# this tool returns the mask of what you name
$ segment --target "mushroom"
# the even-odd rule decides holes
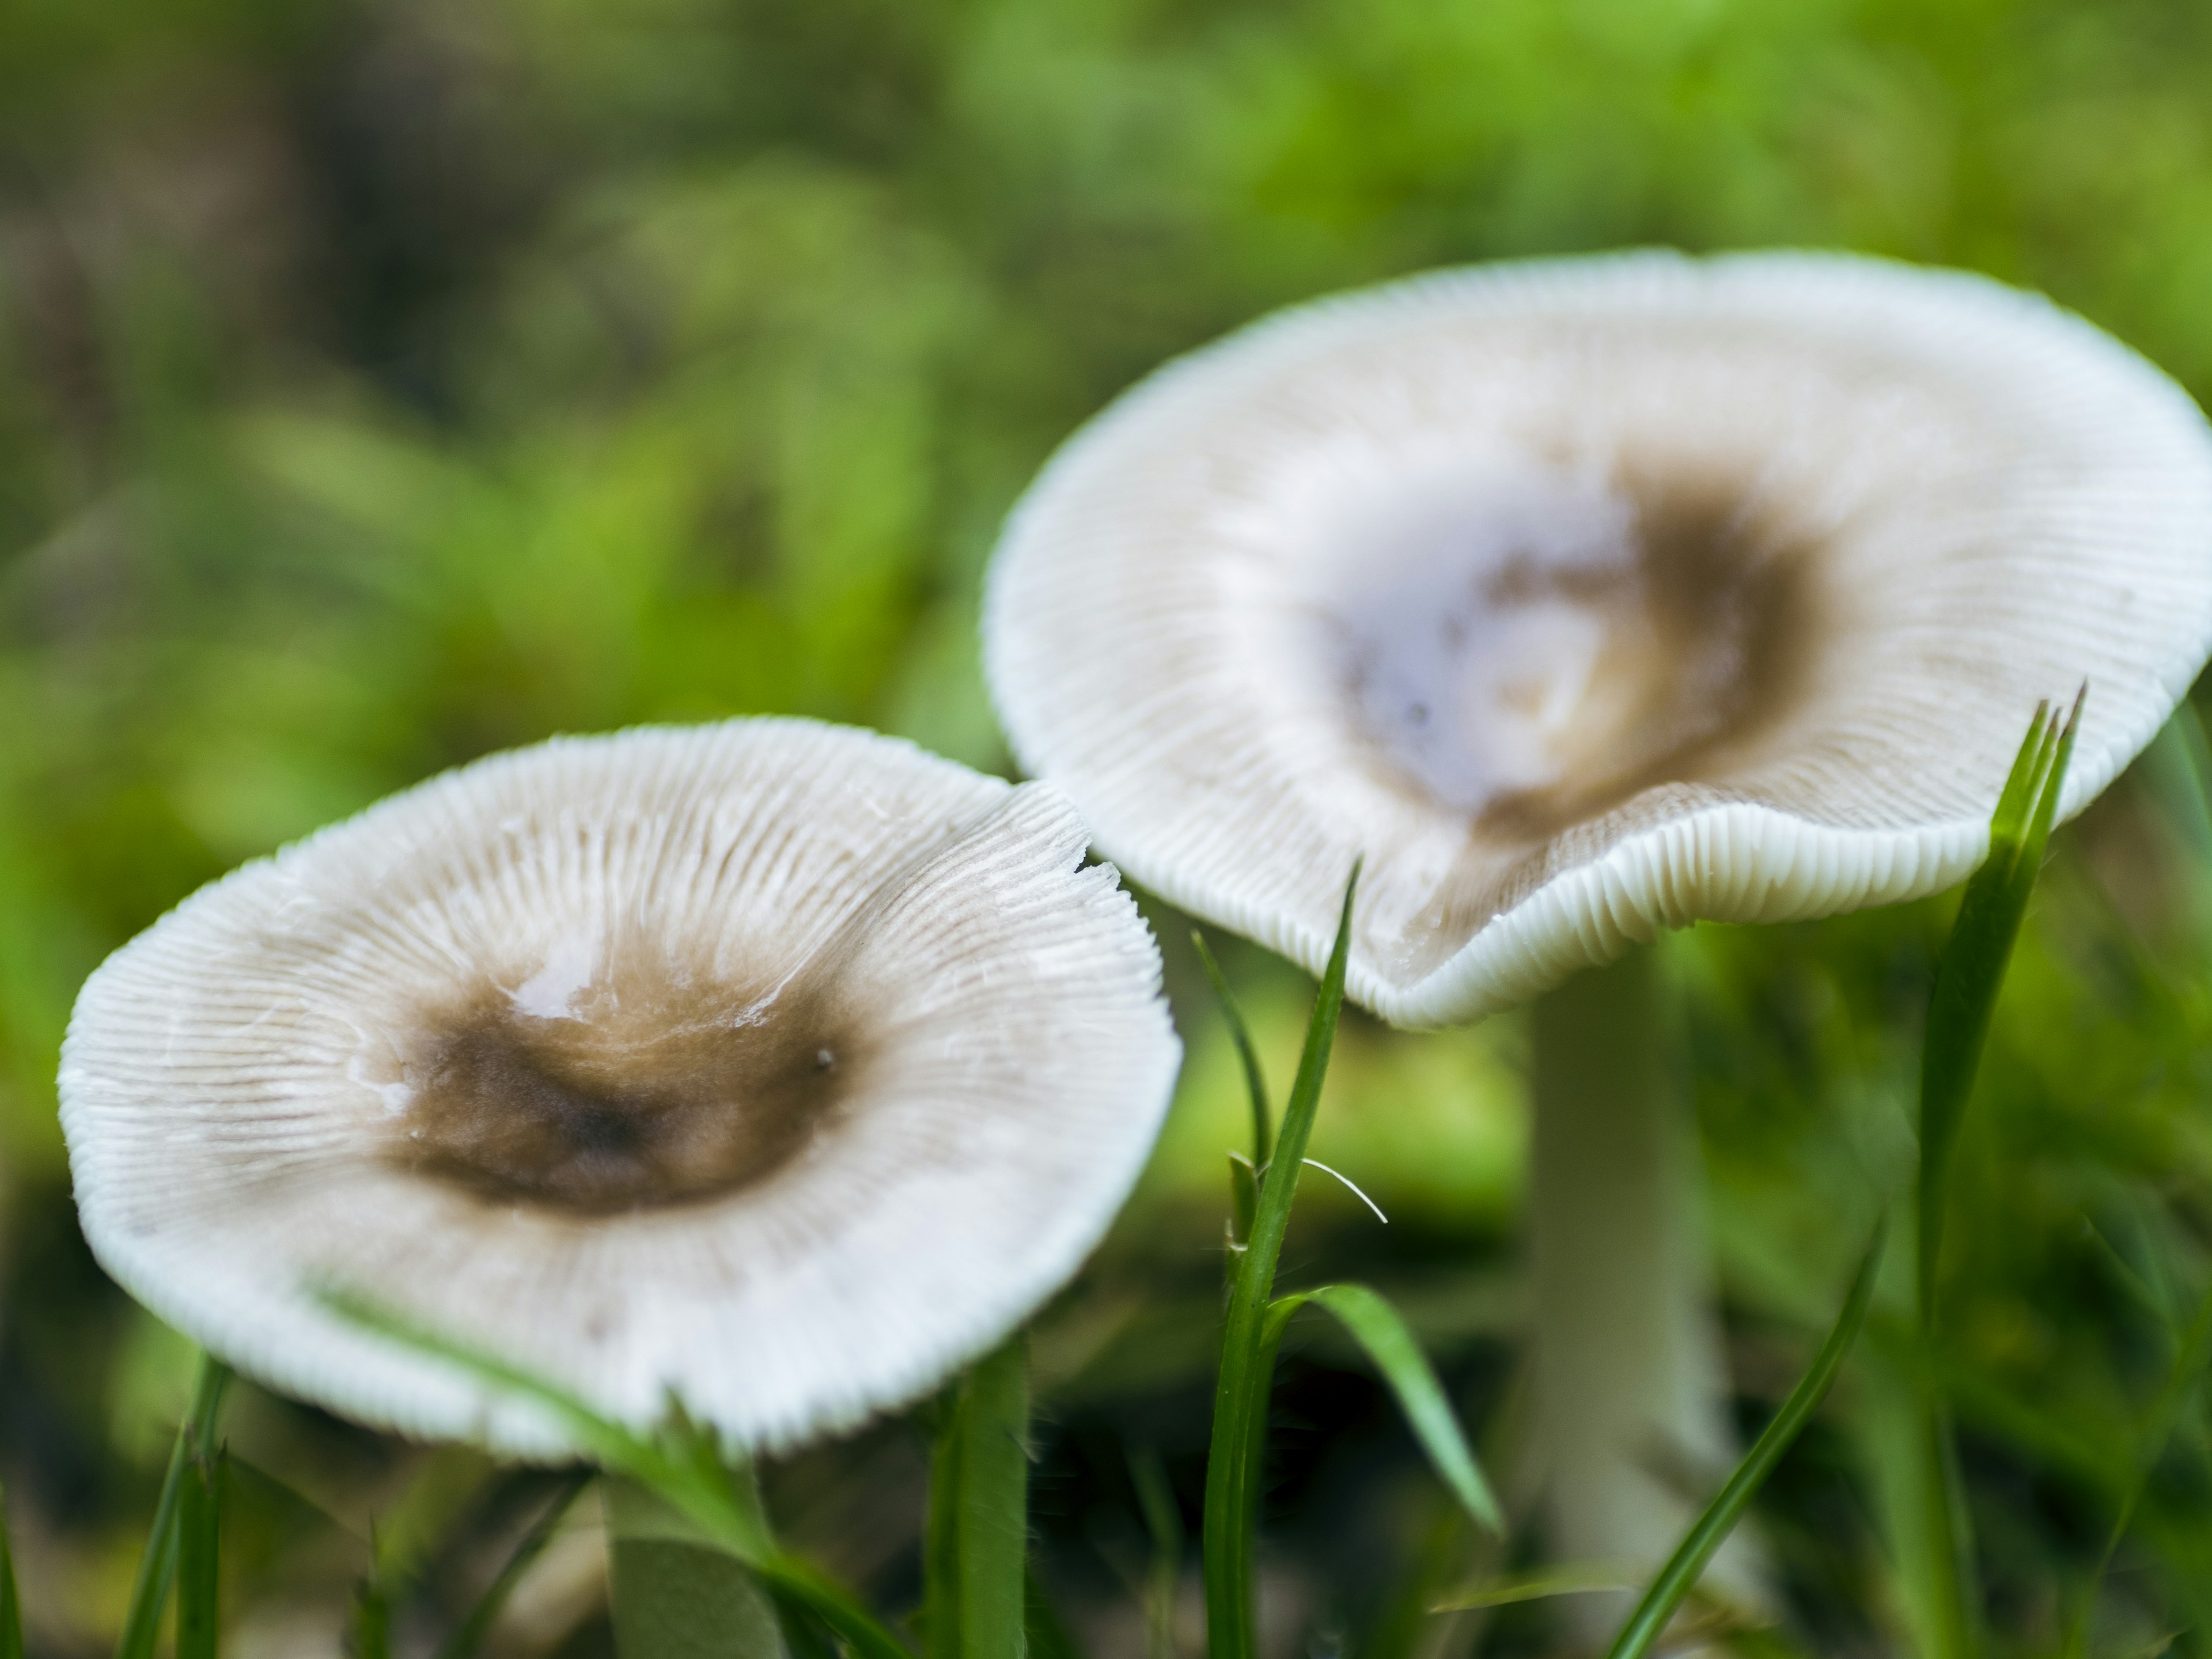
[[[1678,1474],[1724,1454],[1717,1351],[1694,1218],[1695,1139],[1659,1081],[1649,965],[1629,953],[1663,927],[1805,918],[1931,893],[1962,878],[1980,858],[1995,795],[2038,700],[2091,687],[2062,810],[2075,812],[2150,738],[2212,646],[2212,434],[2187,395],[2138,356],[2051,303],[1978,277],[1843,256],[1778,252],[1700,259],[1651,252],[1446,271],[1288,311],[1160,370],[1068,441],[1012,514],[989,574],[985,630],[989,683],[1021,763],[1065,789],[1126,871],[1180,906],[1319,969],[1347,869],[1366,857],[1348,980],[1353,996],[1390,1023],[1434,1027],[1536,1001],[1532,1201],[1537,1462],[1548,1468],[1552,1545],[1569,1556],[1648,1561],[1666,1551],[1689,1512]]]
[[[659,1423],[673,1397],[740,1446],[781,1449],[912,1400],[1002,1337],[1073,1273],[1122,1203],[1155,1137],[1180,1060],[1151,936],[1110,866],[1080,868],[1087,831],[1056,790],[984,777],[897,740],[803,720],[761,720],[553,741],[451,771],[203,889],[100,966],[79,997],[63,1053],[62,1115],[84,1233],[106,1269],[150,1310],[252,1376],[362,1421],[422,1437],[473,1437],[525,1455],[566,1450],[557,1425],[332,1312],[333,1286],[523,1365],[638,1428]]]

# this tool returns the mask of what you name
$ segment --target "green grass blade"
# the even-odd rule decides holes
[[[1887,1231],[1885,1221],[1864,1255],[1838,1317],[1808,1370],[1721,1490],[1691,1528],[1615,1638],[1608,1659],[1645,1659],[1729,1532],[1734,1528],[1771,1470],[1820,1407],[1863,1323],[1872,1297]]]
[[[549,1545],[563,1517],[593,1476],[590,1468],[578,1468],[568,1475],[539,1518],[532,1524],[494,1580],[440,1650],[438,1659],[472,1659],[518,1583]]]
[[[1921,1340],[1935,1342],[1950,1167],[2000,992],[2050,836],[2079,721],[2082,696],[2062,725],[2047,705],[2039,706],[1991,819],[1989,856],[1967,883],[1956,921],[1939,963],[1923,1044],[1920,1098],[1916,1286]],[[1929,1583],[1937,1659],[1961,1659],[1976,1650],[1978,1601],[1966,1514],[1948,1412],[1932,1388],[1925,1392],[1920,1412]]]
[[[178,1518],[190,1447],[213,1443],[222,1399],[230,1376],[228,1367],[203,1354],[185,1423],[180,1426],[158,1500],[155,1518],[134,1583],[117,1650],[118,1659],[152,1659],[157,1644],[161,1622],[175,1576],[178,1559]]]
[[[842,1588],[809,1564],[793,1556],[779,1553],[758,1569],[759,1575],[773,1592],[789,1599],[815,1616],[845,1642],[856,1659],[914,1659],[910,1650]]]
[[[734,1659],[776,1659],[782,1630],[774,1599],[751,1568],[717,1542],[653,1488],[618,1477],[605,1483],[611,1614],[621,1659],[700,1659],[716,1653]]]
[[[1270,1159],[1261,1176],[1253,1227],[1238,1264],[1225,1317],[1206,1476],[1202,1535],[1210,1659],[1252,1659],[1255,1638],[1252,1583],[1252,1553],[1273,1351],[1266,1329],[1273,1281],[1343,1001],[1354,897],[1359,872],[1356,865],[1346,892],[1337,935],[1318,990],[1301,1060]]]
[[[1237,1260],[1246,1240],[1249,1238],[1256,1216],[1258,1188],[1255,1165],[1238,1152],[1232,1151],[1228,1154],[1231,1180],[1231,1216],[1229,1243],[1232,1254],[1225,1267],[1233,1287]]]
[[[1576,1595],[1633,1590],[1637,1585],[1626,1581],[1620,1567],[1605,1565],[1570,1565],[1474,1583],[1452,1591],[1432,1609],[1439,1613],[1484,1609]]]
[[[2003,979],[2047,842],[2079,718],[2080,702],[2063,728],[2040,707],[1993,815],[1989,855],[1967,884],[1957,918],[1938,966],[1923,1046],[1920,1104],[1921,1161],[1918,1189],[1917,1285],[1923,1321],[1933,1321],[1949,1165]]]
[[[211,1456],[197,1440],[188,1449],[180,1484],[178,1507],[175,1659],[215,1659],[218,1650],[222,1460],[220,1452]]]
[[[562,1421],[580,1447],[603,1468],[649,1489],[693,1525],[706,1541],[751,1569],[772,1591],[787,1595],[822,1620],[863,1659],[912,1659],[908,1650],[848,1592],[809,1565],[777,1549],[756,1503],[732,1484],[709,1437],[674,1413],[661,1437],[651,1441],[594,1412],[574,1395],[520,1368],[419,1326],[364,1297],[333,1288],[320,1298],[336,1313],[391,1340],[451,1364],[484,1382],[546,1407]]]
[[[758,1564],[774,1549],[755,1512],[739,1499],[710,1449],[679,1431],[652,1441],[602,1416],[573,1394],[502,1359],[421,1327],[374,1302],[343,1290],[328,1290],[321,1298],[334,1311],[368,1329],[471,1373],[483,1382],[544,1407],[560,1421],[577,1446],[601,1468],[625,1475],[655,1491],[696,1524],[717,1546],[750,1564]]]
[[[1369,1286],[1343,1283],[1279,1301],[1285,1317],[1299,1305],[1309,1303],[1329,1311],[1376,1365],[1397,1399],[1411,1428],[1438,1474],[1471,1517],[1493,1534],[1504,1534],[1503,1516],[1431,1366],[1409,1328],[1390,1304]]]
[[[842,1659],[836,1637],[812,1611],[787,1595],[775,1593],[771,1586],[771,1594],[786,1652],[791,1659]]]
[[[963,1385],[957,1509],[959,1651],[964,1659],[1020,1659],[1025,1650],[1025,1575],[1028,1540],[1027,1492],[1028,1476],[1029,1382],[1026,1344],[1018,1334],[975,1366]]]
[[[1184,1537],[1181,1516],[1158,1454],[1148,1449],[1129,1458],[1129,1473],[1152,1549],[1146,1583],[1146,1614],[1148,1659],[1174,1659],[1173,1620],[1175,1595],[1180,1577]]]
[[[1253,1126],[1253,1165],[1264,1168],[1272,1155],[1271,1109],[1261,1063],[1248,1026],[1232,995],[1224,975],[1200,930],[1193,928],[1191,938],[1231,1031],[1246,1079]]]
[[[1081,1653],[1068,1633],[1032,1567],[1025,1572],[1025,1609],[1026,1633],[1030,1659],[1081,1659]]]
[[[1025,1342],[1018,1334],[975,1366],[948,1395],[934,1449],[924,1560],[923,1634],[929,1659],[1005,1659],[1022,1653],[1025,1638],[1029,1391]]]
[[[25,1659],[21,1608],[12,1557],[12,1553],[3,1507],[0,1504],[0,1659]]]
[[[2122,1497],[2100,1557],[2086,1588],[2080,1610],[2071,1626],[2064,1650],[2067,1659],[2087,1659],[2091,1620],[2112,1560],[2142,1503],[2156,1464],[2162,1456],[2212,1358],[2212,1291],[2208,1291],[2178,1342],[2163,1384],[2142,1431],[2134,1475]]]
[[[349,1626],[348,1647],[352,1659],[391,1659],[389,1599],[382,1585],[380,1572],[374,1570],[357,1585]]]
[[[945,1393],[940,1404],[933,1446],[923,1545],[923,1597],[921,1620],[926,1659],[960,1659],[959,1614],[960,1571],[958,1520],[965,1414],[962,1408],[964,1378]]]

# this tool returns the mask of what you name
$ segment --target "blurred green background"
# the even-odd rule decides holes
[[[447,765],[554,732],[775,710],[878,725],[987,769],[1008,765],[976,669],[978,578],[1003,513],[1056,442],[1146,368],[1277,304],[1443,263],[1639,244],[1839,246],[1977,268],[2051,293],[2212,393],[2212,9],[2190,0],[3,0],[0,11],[0,1460],[39,1651],[100,1652],[118,1615],[181,1384],[183,1352],[105,1283],[76,1238],[53,1106],[56,1052],[75,988],[100,957],[204,879]],[[2193,1392],[2170,1447],[2145,1442],[2170,1352],[2206,1279],[2211,839],[2189,743],[2175,734],[2059,844],[1969,1136],[1955,1360],[1978,1534],[2000,1651],[2056,1651],[2134,1469],[2154,1471],[2094,1626],[2100,1654],[2203,1647],[2212,1588],[2212,1461]],[[1813,927],[1683,934],[1665,952],[1681,997],[1680,1071],[1701,1111],[1742,1414],[1755,1425],[1794,1379],[1899,1161],[1940,902]],[[1176,917],[1154,907],[1192,1055],[1174,1124],[1123,1231],[1037,1334],[1046,1399],[1036,1500],[1042,1563],[1073,1626],[1100,1656],[1144,1650],[1130,1583],[1146,1552],[1128,1461],[1156,1456],[1194,1521],[1234,1072]],[[1492,1443],[1510,1438],[1522,1039],[1512,1020],[1418,1040],[1351,1025],[1316,1148],[1382,1201],[1387,1231],[1326,1182],[1310,1186],[1286,1267],[1382,1282],[1413,1312]],[[1443,1585],[1509,1567],[1456,1537],[1387,1406],[1350,1356],[1316,1340],[1286,1363],[1268,1576],[1280,1653],[1522,1653],[1550,1639],[1540,1605],[1488,1620],[1410,1617]],[[329,1653],[372,1522],[418,1638],[520,1523],[543,1479],[398,1447],[247,1391],[240,1399],[235,1653]],[[1897,1399],[1879,1330],[1825,1419],[1784,1468],[1760,1518],[1790,1601],[1771,1643],[1834,1654],[1911,1650],[1917,1614]],[[921,1461],[911,1425],[893,1424],[770,1473],[789,1528],[896,1608],[910,1590]],[[501,1632],[508,1652],[605,1652],[586,1515]],[[1304,981],[1251,951],[1229,955],[1285,1081]]]

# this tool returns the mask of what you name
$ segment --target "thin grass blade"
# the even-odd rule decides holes
[[[1991,818],[1990,854],[1966,884],[1957,918],[1938,965],[1923,1046],[1920,1103],[1921,1162],[1918,1188],[1917,1287],[1923,1322],[1933,1321],[1949,1164],[1987,1036],[1993,1011],[2050,835],[2081,711],[2080,701],[2062,727],[2040,707]]]
[[[1343,1283],[1278,1300],[1270,1312],[1277,1333],[1299,1307],[1310,1304],[1330,1312],[1380,1370],[1437,1473],[1472,1518],[1493,1534],[1504,1534],[1503,1516],[1431,1364],[1405,1321],[1385,1298],[1366,1285]]]
[[[562,1520],[593,1477],[592,1470],[582,1467],[568,1474],[544,1510],[527,1531],[493,1581],[439,1651],[439,1659],[473,1659],[517,1584],[550,1544]]]
[[[662,1437],[650,1441],[599,1414],[573,1394],[507,1362],[421,1327],[368,1299],[342,1289],[325,1289],[321,1298],[334,1312],[389,1339],[453,1364],[477,1379],[543,1406],[562,1422],[580,1448],[604,1468],[647,1487],[691,1522],[712,1545],[751,1569],[769,1587],[817,1615],[864,1659],[912,1659],[908,1650],[844,1589],[810,1565],[778,1549],[757,1507],[732,1484],[711,1438],[676,1415]]]
[[[1228,1155],[1231,1182],[1231,1211],[1229,1243],[1232,1254],[1227,1266],[1230,1284],[1233,1286],[1237,1259],[1252,1231],[1257,1211],[1258,1181],[1255,1165],[1241,1152],[1231,1151]]]
[[[1025,1651],[1025,1581],[1028,1536],[1027,1494],[1030,1395],[1026,1344],[1019,1334],[973,1368],[962,1389],[957,1529],[959,1650],[963,1659],[1020,1659]]]
[[[2046,704],[2039,707],[1991,819],[1989,856],[1969,880],[1937,970],[1923,1045],[1921,1080],[1916,1287],[1921,1341],[1931,1348],[1936,1339],[1940,1274],[1951,1165],[1998,998],[2048,842],[2078,726],[2086,685],[2062,724]],[[1928,1582],[1936,1659],[1965,1659],[1978,1648],[1978,1593],[1964,1495],[1948,1408],[1932,1388],[1924,1389],[1919,1414]]]
[[[348,1648],[352,1659],[391,1659],[389,1598],[381,1583],[380,1575],[374,1571],[357,1585],[349,1623]]]
[[[1577,1595],[1634,1590],[1638,1585],[1626,1581],[1619,1567],[1600,1565],[1571,1565],[1481,1582],[1454,1590],[1432,1610],[1448,1612],[1482,1609]]]
[[[1158,1453],[1148,1449],[1129,1457],[1129,1474],[1152,1549],[1146,1583],[1146,1614],[1148,1659],[1176,1659],[1173,1631],[1174,1602],[1181,1571],[1184,1539],[1182,1519]]]
[[[749,1564],[758,1564],[774,1548],[755,1514],[741,1502],[712,1450],[679,1431],[651,1441],[599,1414],[571,1392],[465,1343],[428,1330],[380,1304],[344,1290],[325,1290],[321,1298],[334,1312],[382,1336],[470,1372],[478,1380],[548,1408],[592,1462],[653,1489],[699,1526],[717,1545]]]
[[[622,1659],[691,1659],[714,1653],[733,1659],[780,1659],[782,1625],[774,1598],[751,1568],[715,1541],[656,1492],[631,1480],[610,1479],[605,1491],[611,1616],[616,1647]]]
[[[1081,1659],[1081,1653],[1059,1617],[1046,1590],[1032,1568],[1025,1573],[1025,1603],[1026,1632],[1030,1659]]]
[[[1248,1026],[1232,995],[1224,975],[1200,929],[1192,929],[1192,940],[1231,1034],[1246,1079],[1253,1126],[1252,1166],[1264,1168],[1272,1156],[1271,1108],[1259,1057]]]
[[[152,1659],[158,1640],[161,1622],[177,1571],[179,1510],[191,1446],[213,1444],[222,1397],[230,1376],[229,1370],[211,1357],[203,1353],[185,1422],[179,1429],[156,1505],[155,1516],[137,1575],[117,1648],[118,1659]]]
[[[222,1463],[221,1453],[210,1455],[197,1440],[188,1449],[179,1490],[178,1514],[175,1659],[216,1659],[218,1647]]]
[[[0,1659],[24,1659],[24,1644],[21,1608],[3,1505],[0,1503]]]
[[[1614,1640],[1608,1659],[1645,1659],[1769,1474],[1820,1405],[1865,1321],[1888,1230],[1885,1220],[1863,1258],[1842,1310],[1810,1367],[1719,1492],[1692,1526]]]
[[[923,1596],[921,1620],[926,1659],[959,1659],[960,1555],[958,1523],[963,1454],[963,1380],[946,1391],[940,1402],[933,1452],[923,1548]]]
[[[1252,1659],[1255,1638],[1252,1583],[1252,1552],[1273,1354],[1265,1331],[1273,1280],[1341,1010],[1358,870],[1356,865],[1346,891],[1337,935],[1317,992],[1300,1064],[1259,1190],[1254,1221],[1228,1301],[1208,1461],[1202,1536],[1210,1659]]]
[[[2135,1474],[2121,1499],[2063,1650],[2068,1659],[2086,1659],[2092,1618],[2112,1561],[2142,1503],[2155,1466],[2164,1453],[2206,1371],[2212,1364],[2212,1291],[2207,1292],[2178,1342],[2163,1384],[2142,1430]]]

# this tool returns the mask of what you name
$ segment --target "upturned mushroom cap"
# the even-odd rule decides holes
[[[151,1310],[252,1376],[359,1419],[428,1437],[471,1437],[526,1453],[562,1449],[550,1421],[329,1310],[334,1286],[562,1383],[634,1425],[659,1421],[671,1395],[744,1445],[784,1446],[913,1398],[1004,1335],[1074,1271],[1125,1198],[1155,1136],[1179,1060],[1152,939],[1110,867],[1080,868],[1087,833],[1056,791],[988,779],[892,739],[803,721],[761,720],[555,741],[447,773],[204,889],[102,965],[80,996],[64,1051],[61,1109],[84,1232],[106,1268]]]
[[[1641,254],[1449,271],[1290,311],[1168,367],[1123,398],[1065,447],[1012,515],[989,578],[985,646],[994,693],[1019,760],[1073,798],[1107,854],[1177,904],[1319,968],[1348,868],[1366,855],[1349,981],[1354,996],[1401,1024],[1455,1023],[1516,1004],[1668,925],[1802,918],[1929,893],[1961,878],[1980,858],[1997,789],[2039,699],[2089,696],[2062,810],[2078,811],[2152,737],[2212,647],[2212,433],[2186,395],[2141,358],[2049,302],[1978,277],[1838,256]]]

